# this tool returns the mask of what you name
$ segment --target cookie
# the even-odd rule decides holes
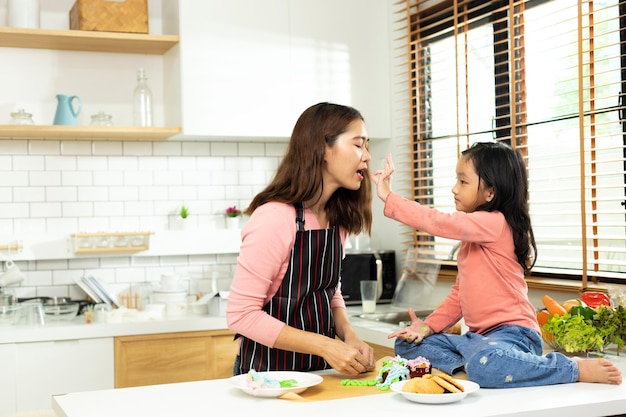
[[[432,380],[434,381],[444,389],[452,393],[458,393],[463,392],[463,388],[459,389],[457,385],[458,383],[449,382],[448,378],[444,379],[444,375],[439,376],[438,374],[437,376],[433,376]]]
[[[403,385],[402,390],[406,392],[422,394],[443,394],[445,389],[432,378],[411,378]]]
[[[462,383],[458,380],[446,374],[439,374],[440,377],[456,387],[457,388],[462,392],[464,391],[464,387]]]

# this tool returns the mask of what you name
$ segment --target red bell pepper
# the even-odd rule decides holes
[[[580,297],[581,300],[590,307],[594,309],[601,305],[611,306],[611,301],[607,294],[600,292],[584,292]]]

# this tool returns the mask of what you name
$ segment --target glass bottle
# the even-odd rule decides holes
[[[137,85],[134,91],[134,116],[133,120],[135,126],[150,127],[153,125],[152,112],[153,103],[152,102],[152,93],[147,83],[147,79],[144,68],[140,68],[137,73]]]

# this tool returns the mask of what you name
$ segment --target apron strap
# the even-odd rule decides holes
[[[294,203],[294,206],[296,210],[296,220],[297,227],[300,232],[304,231],[304,223],[305,225],[304,216],[303,202],[299,202],[298,203]]]

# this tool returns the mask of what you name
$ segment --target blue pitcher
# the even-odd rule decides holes
[[[78,121],[77,117],[82,109],[82,100],[77,96],[71,96],[59,94],[56,97],[58,101],[57,107],[54,119],[54,125],[78,125]]]

